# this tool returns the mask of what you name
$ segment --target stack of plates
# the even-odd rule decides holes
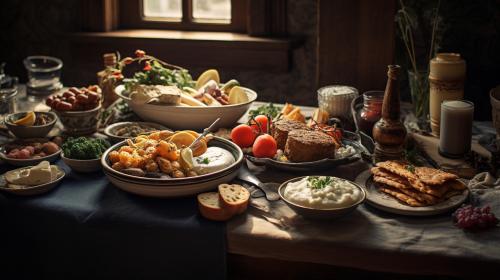
[[[109,160],[109,154],[111,151],[118,150],[121,146],[126,145],[125,141],[116,144],[106,151],[103,155],[101,160],[104,172],[113,185],[127,192],[145,196],[156,197],[176,197],[192,195],[202,192],[214,189],[221,183],[227,183],[235,178],[244,159],[242,150],[232,142],[216,136],[214,139],[210,141],[208,146],[216,146],[227,150],[235,157],[235,162],[231,165],[219,171],[208,174],[185,178],[149,178],[130,175],[117,171],[111,168],[111,163]]]

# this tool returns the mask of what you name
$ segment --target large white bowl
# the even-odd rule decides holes
[[[221,118],[216,128],[227,127],[231,127],[245,114],[257,97],[257,93],[250,89],[242,87],[247,93],[249,101],[245,103],[213,107],[205,106],[175,106],[165,105],[143,104],[135,104],[125,93],[125,87],[122,84],[115,89],[116,94],[128,102],[131,109],[143,120],[162,124],[174,130],[189,129],[200,131],[209,126],[213,121],[219,117]]]

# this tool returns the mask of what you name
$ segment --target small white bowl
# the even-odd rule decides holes
[[[143,120],[161,124],[175,130],[189,129],[199,131],[211,125],[214,120],[220,117],[220,120],[215,128],[227,127],[231,127],[245,114],[252,104],[257,98],[257,93],[250,89],[243,87],[248,97],[249,101],[245,103],[220,106],[182,106],[166,105],[144,104],[135,104],[125,93],[125,87],[121,85],[115,88],[115,93],[122,98],[127,101],[131,109]]]
[[[63,154],[62,152],[61,157],[64,163],[70,167],[73,171],[78,172],[85,173],[96,172],[101,170],[101,160],[100,158],[87,160],[81,160],[68,158],[64,156],[64,152]]]
[[[333,219],[341,217],[346,215],[350,213],[356,209],[358,205],[362,204],[366,198],[366,193],[364,189],[352,181],[336,177],[335,178],[342,180],[349,183],[355,187],[358,188],[361,193],[361,196],[359,200],[351,205],[343,207],[339,207],[324,209],[313,208],[297,204],[288,200],[284,194],[287,187],[290,182],[295,182],[301,180],[307,176],[303,176],[301,177],[293,178],[281,184],[278,190],[278,193],[282,200],[293,210],[298,214],[302,216],[307,219]]]

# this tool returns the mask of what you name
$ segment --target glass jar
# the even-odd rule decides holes
[[[359,130],[363,132],[372,137],[372,130],[374,125],[381,117],[382,106],[384,95],[384,91],[369,91],[364,93],[363,94],[363,107],[360,113],[360,116],[358,124]]]

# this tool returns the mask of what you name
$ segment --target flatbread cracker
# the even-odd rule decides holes
[[[394,188],[403,193],[417,200],[422,203],[433,205],[439,202],[439,199],[431,195],[424,193],[418,191],[411,187],[407,181],[407,184],[402,184],[398,182],[393,181],[387,178],[378,176],[374,176],[373,178],[374,182],[388,186]]]
[[[407,184],[404,184],[400,182],[392,180],[388,178],[380,176],[374,175],[373,178],[374,182],[375,182],[383,184],[399,189],[405,189],[412,188],[407,181]]]
[[[390,172],[386,170],[379,167],[372,167],[371,169],[371,173],[375,176],[383,177],[396,182],[401,183],[399,184],[409,185],[409,183],[407,179],[401,176]]]
[[[448,173],[438,169],[427,167],[415,167],[415,174],[417,175],[418,179],[425,183],[425,184],[432,185],[439,185],[444,183],[449,180],[458,179],[458,176],[454,174]]]
[[[465,184],[463,182],[456,180],[451,180],[444,183],[449,186],[450,189],[457,190],[463,190],[467,188]]]
[[[417,190],[423,193],[426,193],[434,196],[440,198],[449,190],[450,186],[446,184],[438,185],[428,185],[424,183],[418,179],[409,179],[410,185]]]
[[[375,165],[378,167],[380,167],[386,170],[408,179],[417,179],[417,176],[408,169],[409,164],[406,163],[401,161],[386,161],[384,162],[380,162]]]
[[[413,207],[421,207],[426,205],[409,196],[394,189],[393,189],[383,186],[379,188],[379,190],[390,195],[403,202]]]

